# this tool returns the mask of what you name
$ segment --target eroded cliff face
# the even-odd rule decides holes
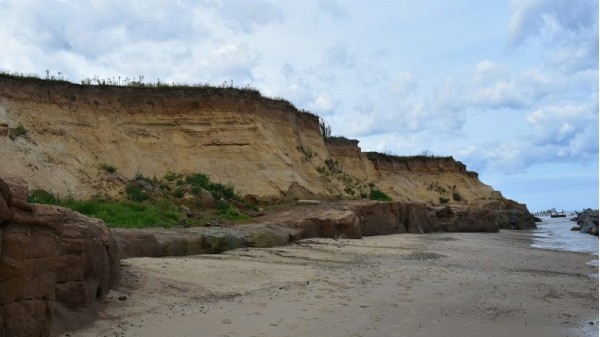
[[[367,186],[376,186],[396,199],[437,203],[440,196],[444,195],[452,202],[499,199],[500,195],[465,170],[456,169],[456,162],[431,161],[424,164],[374,160],[361,151],[356,142],[324,142],[319,130],[319,117],[298,110],[285,101],[265,98],[255,91],[230,88],[144,88],[77,85],[65,82],[55,82],[6,76],[0,78],[0,173],[23,175],[33,189],[44,189],[63,196],[69,195],[79,198],[102,197],[120,197],[123,190],[123,181],[118,175],[131,179],[136,173],[160,177],[169,171],[183,173],[204,172],[215,181],[234,185],[241,195],[265,202],[306,198],[359,198]],[[104,164],[115,166],[119,175],[108,174],[99,167]],[[452,200],[454,190],[460,194],[462,200]]]
[[[389,195],[398,200],[427,202],[433,204],[440,203],[440,198],[447,199],[449,203],[467,203],[475,201],[492,200],[503,200],[501,194],[479,180],[477,173],[466,170],[466,166],[450,157],[428,157],[424,156],[410,157],[399,157],[370,152],[364,154],[358,146],[358,141],[340,138],[328,140],[326,144],[327,149],[331,156],[336,159],[345,172],[362,180],[373,182]]]

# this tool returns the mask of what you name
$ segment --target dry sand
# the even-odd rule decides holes
[[[156,336],[164,337],[201,336],[417,336],[598,336],[598,279],[589,276],[598,269],[586,264],[592,257],[586,254],[530,249],[530,233],[514,231],[502,231],[495,234],[471,233],[463,234],[391,235],[354,240],[308,239],[289,246],[267,249],[241,249],[218,255],[205,255],[171,258],[136,258],[122,261],[124,276],[120,289],[112,291],[99,320],[90,327],[67,334],[71,336]]]

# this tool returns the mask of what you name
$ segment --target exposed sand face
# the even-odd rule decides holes
[[[585,324],[592,336],[598,336],[598,280],[588,276],[596,268],[585,264],[591,259],[589,255],[533,249],[529,247],[529,232],[502,231],[495,234],[454,234],[400,235],[369,237],[359,240],[309,239],[290,246],[277,248],[237,250],[222,254],[159,259],[141,258],[124,260],[124,277],[121,288],[112,292],[100,320],[90,327],[70,334],[72,336],[378,336],[589,336],[578,328]],[[128,296],[124,302],[117,299],[122,295]]]

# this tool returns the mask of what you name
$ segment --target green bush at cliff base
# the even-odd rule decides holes
[[[41,190],[30,191],[29,202],[36,203],[50,204],[65,207],[88,216],[102,219],[110,228],[140,228],[161,226],[168,227],[177,225],[181,217],[181,213],[178,206],[167,200],[156,200],[144,202],[100,200],[95,199],[89,200],[85,200],[61,199],[48,192]]]

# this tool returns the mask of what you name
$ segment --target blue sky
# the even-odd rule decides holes
[[[335,134],[358,139],[363,150],[385,151],[400,155],[411,155],[429,151],[437,155],[451,155],[479,173],[482,181],[501,191],[505,196],[527,204],[532,211],[554,207],[567,210],[587,207],[598,208],[598,1],[535,0],[503,1],[458,0],[404,1],[300,0],[278,1],[256,0],[101,1],[0,0],[0,70],[45,75],[47,69],[74,82],[93,76],[131,78],[141,75],[148,81],[221,84],[225,82],[258,88],[266,96],[283,98],[328,120]]]

